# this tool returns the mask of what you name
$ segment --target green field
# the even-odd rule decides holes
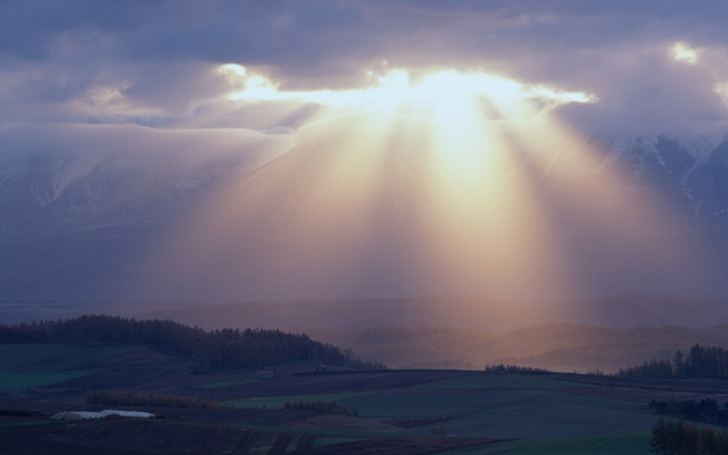
[[[649,443],[651,436],[651,432],[635,432],[623,434],[590,437],[586,438],[569,438],[554,440],[510,442],[489,447],[487,452],[479,452],[488,454],[505,453],[512,455],[530,455],[534,454],[545,455],[611,455],[615,454],[624,455],[645,455],[649,453]],[[447,452],[453,455],[470,455],[475,453],[462,451]]]
[[[613,403],[565,394],[549,394],[525,396],[516,393],[506,397],[501,397],[489,403],[484,400],[480,402],[479,410],[464,413],[447,421],[446,426],[450,432],[467,437],[483,437],[496,434],[498,438],[536,438],[586,436],[615,433],[637,429],[650,428],[658,420],[656,416],[643,412],[637,407],[620,407],[618,403]],[[510,398],[509,404],[503,402]]]
[[[137,347],[121,346],[82,347],[61,345],[0,345],[0,390],[15,390],[46,386],[60,382],[85,376],[99,370],[91,368],[85,368],[89,363],[135,350]]]
[[[534,438],[588,436],[625,432],[650,428],[658,418],[654,415],[644,412],[640,403],[591,397],[579,393],[585,388],[593,387],[568,382],[556,381],[547,376],[499,376],[462,376],[408,389],[375,393],[362,397],[346,397],[340,402],[356,409],[363,417],[383,417],[407,419],[443,418],[442,423],[449,432],[463,437]],[[424,432],[430,427],[426,425],[418,429]]]
[[[99,370],[75,370],[64,372],[53,372],[45,373],[41,372],[31,373],[0,373],[0,390],[19,390],[29,388],[42,387],[69,380],[79,378],[98,371]]]
[[[609,399],[584,393],[600,386],[573,382],[548,375],[491,375],[463,372],[462,375],[408,387],[357,392],[303,395],[282,395],[239,399],[227,402],[239,407],[252,408],[281,409],[287,401],[335,401],[356,410],[361,417],[386,422],[413,421],[409,427],[426,436],[434,422],[443,425],[449,433],[462,438],[481,438],[546,440],[544,447],[548,447],[553,438],[566,438],[577,447],[581,444],[601,444],[601,440],[592,438],[607,435],[629,434],[649,430],[660,417],[644,411],[642,403],[617,399]],[[608,436],[609,444],[614,443],[616,437]]]
[[[237,380],[233,380],[217,382],[205,384],[195,388],[202,389],[210,389],[223,388],[244,385],[248,385],[256,383],[258,381],[255,379],[241,379]]]
[[[574,383],[556,379],[556,376],[548,375],[526,375],[498,374],[486,375],[488,374],[470,373],[418,386],[419,388],[430,389],[472,389],[495,388],[509,388],[526,389],[530,388],[545,389],[561,389],[574,388]],[[591,387],[588,385],[579,385],[579,387]]]

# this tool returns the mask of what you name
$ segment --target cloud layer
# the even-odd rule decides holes
[[[265,129],[289,125],[246,123],[251,107],[242,100],[232,104],[225,96],[236,89],[218,68],[231,62],[264,74],[285,90],[352,89],[373,84],[372,76],[394,68],[406,68],[414,75],[442,69],[476,70],[557,89],[595,93],[600,103],[562,109],[563,118],[581,128],[614,132],[649,130],[720,132],[727,131],[728,105],[717,89],[728,82],[728,45],[723,18],[728,17],[728,3],[718,0],[667,0],[591,2],[572,0],[449,1],[419,0],[363,1],[323,0],[244,2],[233,0],[128,0],[109,2],[90,0],[4,0],[0,6],[0,123],[25,122],[135,123],[170,126],[235,126]],[[673,48],[678,42],[697,55],[695,63],[675,58]]]

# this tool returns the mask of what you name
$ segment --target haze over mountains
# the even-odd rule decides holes
[[[728,297],[728,288],[721,274],[728,260],[728,142],[683,136],[593,138],[581,141],[577,150],[563,148],[536,159],[514,147],[515,166],[491,179],[487,188],[497,194],[499,210],[489,212],[482,199],[456,207],[447,200],[432,203],[433,158],[418,152],[417,132],[405,132],[386,146],[371,158],[346,119],[337,120],[337,134],[311,134],[294,147],[290,135],[229,132],[230,139],[211,149],[203,134],[163,132],[137,127],[86,126],[72,132],[62,127],[14,127],[4,131],[0,167],[0,279],[5,303],[40,301],[145,304],[190,304],[252,301],[455,295],[537,301],[564,301],[624,293],[716,297]],[[138,135],[138,149],[114,147],[114,136],[133,132]],[[528,182],[538,200],[527,204],[518,195],[517,179]],[[454,239],[423,253],[423,249],[446,228]],[[14,133],[27,134],[27,128],[36,128],[34,140],[14,141]],[[473,250],[470,257],[458,264],[447,254]],[[547,215],[548,223],[534,223],[533,208]],[[563,289],[562,278],[579,282],[579,289]],[[574,180],[592,186],[575,195]],[[484,230],[457,227],[462,219]],[[591,160],[573,158],[588,149]],[[503,238],[488,238],[495,226]],[[517,247],[523,257],[510,258]],[[559,178],[563,174],[574,176],[571,181]],[[568,262],[568,272],[556,264]]]

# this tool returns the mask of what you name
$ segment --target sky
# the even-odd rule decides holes
[[[522,292],[521,282],[535,283],[525,293],[587,296],[592,282],[601,285],[603,269],[616,270],[608,292],[621,292],[633,275],[620,267],[630,257],[636,270],[665,269],[653,281],[683,274],[684,263],[706,263],[692,268],[697,276],[712,266],[689,245],[660,227],[681,226],[670,202],[632,184],[630,170],[603,160],[606,144],[627,144],[623,137],[687,134],[714,146],[728,134],[728,3],[724,0],[447,0],[0,0],[0,159],[15,153],[123,154],[144,171],[164,171],[130,152],[161,151],[159,163],[172,153],[206,156],[213,165],[231,154],[250,155],[259,168],[235,174],[226,190],[165,233],[165,246],[140,254],[151,271],[209,256],[209,263],[188,271],[170,270],[183,283],[226,265],[230,271],[208,285],[231,288],[235,299],[249,291],[248,282],[260,283],[277,292],[287,280],[287,296],[418,295]],[[625,254],[620,258],[593,253],[595,239],[610,241],[598,247]],[[312,256],[321,255],[320,268],[289,260]],[[328,289],[331,269],[342,276],[341,289]],[[482,280],[483,270],[502,292]],[[590,135],[609,136],[596,141],[585,140]]]
[[[450,70],[461,74],[483,74],[520,84],[524,90],[547,90],[551,93],[580,93],[587,102],[558,102],[558,116],[576,129],[595,133],[624,134],[684,133],[718,135],[728,130],[728,35],[725,31],[728,3],[722,0],[655,0],[631,1],[535,0],[451,1],[419,0],[281,0],[255,1],[225,0],[3,0],[0,4],[0,129],[28,123],[122,123],[167,128],[235,127],[274,133],[290,133],[313,119],[338,94],[379,87],[393,74],[405,74],[412,85],[432,74]],[[270,96],[246,96],[246,87],[266,88]],[[329,98],[307,95],[325,92]]]

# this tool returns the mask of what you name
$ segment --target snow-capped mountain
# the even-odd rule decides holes
[[[728,143],[694,136],[664,135],[651,136],[596,138],[589,141],[589,145],[603,151],[603,156],[598,162],[598,171],[616,167],[626,175],[628,184],[646,186],[659,194],[661,198],[676,206],[689,207],[697,217],[720,223],[728,222]]]
[[[215,188],[243,166],[232,157],[221,157],[198,166],[180,164],[179,157],[171,155],[150,158],[125,154],[101,154],[97,156],[70,156],[62,157],[43,155],[16,158],[2,165],[0,177],[0,236],[57,235],[61,233],[84,231],[144,222],[149,223],[160,222]]]
[[[69,136],[64,130],[57,127],[37,128],[21,134],[37,138],[19,141],[10,133],[4,132],[7,137],[0,136],[0,212],[0,238],[44,236],[134,225],[163,224],[176,214],[188,210],[233,180],[238,181],[257,167],[288,149],[275,138],[270,140],[247,133],[204,132],[200,133],[160,132],[139,127],[103,127],[83,128]]]

